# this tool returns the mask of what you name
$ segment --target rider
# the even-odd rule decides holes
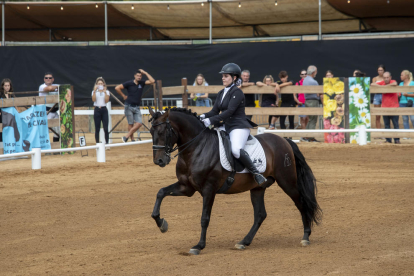
[[[245,109],[245,97],[242,91],[238,87],[241,82],[241,69],[237,64],[231,63],[227,63],[219,73],[222,74],[222,80],[225,88],[218,93],[213,109],[209,112],[200,116],[203,120],[204,125],[207,127],[211,125],[219,125],[219,123],[223,121],[226,132],[229,134],[231,142],[232,153],[254,176],[255,181],[261,186],[266,182],[266,178],[260,174],[255,165],[254,165],[247,152],[243,149],[249,136],[251,127],[256,127],[257,125],[246,118]]]

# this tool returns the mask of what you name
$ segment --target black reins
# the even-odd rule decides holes
[[[168,118],[166,118],[168,119],[164,122],[156,124],[154,125],[153,123],[152,127],[158,126],[164,124],[166,124],[165,144],[164,146],[158,145],[154,145],[152,146],[153,150],[160,150],[164,149],[165,150],[165,154],[172,160],[173,159],[180,154],[185,150],[208,128],[206,127],[195,137],[189,141],[179,146],[178,145],[174,148],[173,149],[172,138],[173,133],[178,139],[178,136],[172,127]],[[181,150],[175,156],[171,158],[171,153],[175,152],[177,150]]]

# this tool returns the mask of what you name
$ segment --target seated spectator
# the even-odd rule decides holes
[[[2,80],[2,81],[0,89],[0,98],[5,99],[9,98],[12,96],[7,93],[12,92],[13,92],[13,86],[11,80],[7,78],[6,78]],[[0,111],[0,124],[2,121],[1,108]],[[0,132],[0,142],[2,142],[2,132]]]
[[[304,129],[305,129],[309,119],[307,115],[299,115],[301,128]],[[301,78],[297,83],[296,81],[296,85],[301,86],[303,85],[303,80],[306,78],[307,74],[305,69],[302,69],[300,73],[300,78]],[[298,98],[299,102],[302,102],[298,106],[302,108],[305,107],[305,94],[303,93],[299,93]]]
[[[325,78],[333,78],[334,76],[332,71],[331,70],[327,70],[325,76]]]
[[[398,94],[400,93],[384,93],[382,97],[382,107],[391,108],[399,107]],[[397,82],[394,80],[392,80],[392,76],[389,72],[385,72],[383,75],[384,80],[379,82],[373,83],[370,85],[392,86],[397,86]],[[392,121],[394,128],[395,129],[399,129],[399,116],[383,116],[384,123],[385,127],[385,129],[390,129],[390,121]],[[400,144],[400,139],[398,138],[394,138],[394,142],[397,144]],[[392,139],[390,138],[386,138],[386,142],[388,143],[392,143]]]
[[[191,93],[190,96],[190,98],[194,100],[196,102],[196,106],[203,106],[210,107],[210,101],[208,98],[208,93]],[[208,86],[208,83],[206,82],[204,77],[203,74],[198,74],[194,82],[193,86]]]
[[[254,86],[255,84],[255,82],[251,82],[250,79],[250,71],[248,70],[243,70],[241,74],[242,83],[240,87],[238,88],[242,89],[245,87]],[[245,107],[254,107],[256,106],[255,101],[255,94],[245,94]],[[252,120],[252,115],[246,115],[246,117],[250,120]]]
[[[263,82],[258,81],[256,84],[260,87],[267,86],[275,86],[275,90],[274,94],[263,94],[262,96],[262,100],[261,107],[278,107],[279,105],[279,95],[280,89],[278,84],[274,82],[274,78],[270,75],[266,75],[263,80]],[[271,130],[275,129],[275,124],[279,116],[269,116],[269,129]]]
[[[413,107],[414,97],[414,92],[409,92],[407,93],[403,93],[401,97],[400,96],[399,105],[401,107]],[[413,76],[411,72],[407,70],[403,70],[401,74],[401,80],[402,82],[398,85],[403,86],[414,86]],[[414,128],[414,115],[404,115],[402,116],[403,120],[404,129],[410,129],[409,120],[410,119],[413,126]],[[402,138],[405,139],[409,139],[407,138]]]
[[[295,107],[298,103],[298,105],[302,104],[298,99],[295,93],[291,94],[285,94],[281,93],[281,101],[282,99],[281,107]],[[286,71],[281,71],[279,74],[279,79],[280,79],[277,83],[281,89],[282,88],[288,86],[293,85],[293,81],[292,80],[288,80],[288,75]],[[281,129],[286,129],[285,123],[286,115],[281,115],[280,118],[280,123]],[[289,129],[294,129],[294,115],[289,115]]]
[[[96,143],[99,143],[99,136],[101,124],[102,123],[105,135],[105,141],[107,145],[109,142],[109,137],[108,126],[109,118],[108,111],[106,105],[109,101],[110,96],[110,92],[107,90],[107,86],[105,80],[101,77],[97,77],[92,93],[92,100],[94,103],[94,110],[95,132],[95,139]]]

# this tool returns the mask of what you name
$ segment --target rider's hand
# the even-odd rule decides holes
[[[202,120],[205,126],[207,127],[211,126],[209,125],[211,124],[209,119],[204,119]]]
[[[205,114],[201,114],[200,117],[202,119],[206,118],[205,117]]]

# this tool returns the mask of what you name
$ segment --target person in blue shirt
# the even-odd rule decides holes
[[[407,93],[403,93],[401,97],[400,96],[399,105],[401,107],[413,107],[414,97],[414,92],[409,92]],[[402,82],[398,85],[403,86],[414,86],[414,84],[412,72],[408,71],[409,70],[405,70],[401,72],[401,80]],[[409,118],[414,128],[414,115],[404,115],[402,116],[403,120],[404,129],[409,129],[410,127],[409,122]],[[409,139],[407,138],[402,138],[405,139]]]

